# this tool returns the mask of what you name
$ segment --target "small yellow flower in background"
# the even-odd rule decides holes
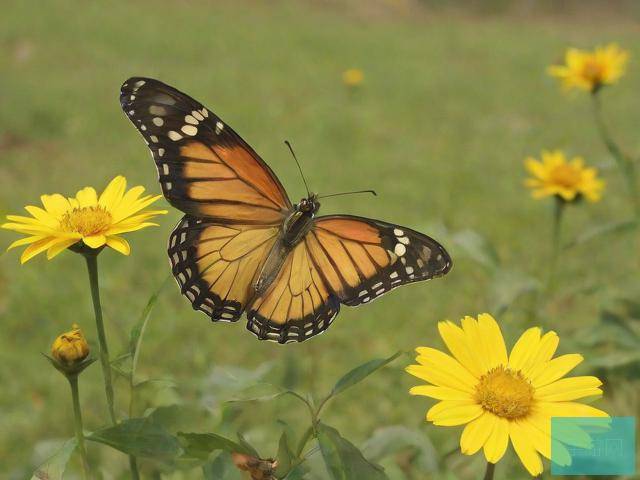
[[[480,314],[477,320],[467,316],[461,322],[462,328],[449,321],[438,322],[438,330],[451,355],[430,347],[417,347],[417,364],[407,367],[407,372],[429,383],[410,389],[412,395],[422,395],[439,400],[427,413],[426,419],[439,427],[465,425],[460,442],[462,454],[472,455],[483,449],[487,462],[496,463],[503,457],[510,440],[519,458],[531,475],[537,476],[544,470],[540,455],[550,459],[552,440],[554,444],[554,461],[569,464],[572,458],[563,443],[551,436],[551,417],[608,417],[607,413],[593,407],[574,401],[582,398],[602,395],[601,381],[594,376],[563,377],[584,360],[580,354],[567,354],[552,358],[559,344],[559,336],[553,330],[543,335],[540,328],[531,328],[525,331],[508,355],[502,333],[495,319],[490,314]]]
[[[629,56],[628,51],[619,48],[617,44],[613,43],[606,46],[601,46],[592,51],[569,48],[566,52],[564,65],[550,65],[547,70],[549,75],[559,78],[566,89],[579,89],[592,92],[596,92],[600,87],[616,83],[624,75]]]
[[[352,68],[343,72],[342,79],[343,77],[343,83],[347,86],[352,88],[360,86],[364,80],[364,74],[362,70],[356,68]]]
[[[82,362],[89,354],[89,346],[81,330],[77,324],[73,324],[71,330],[58,336],[53,343],[51,349],[51,353],[52,357],[62,364],[69,366]]]
[[[525,160],[525,167],[533,177],[525,180],[525,185],[532,190],[532,196],[537,199],[555,195],[566,201],[573,201],[583,197],[592,202],[599,201],[605,186],[604,181],[598,178],[597,171],[594,167],[585,167],[583,157],[576,156],[569,162],[562,151],[542,151],[540,161],[530,157]]]
[[[155,216],[168,213],[166,210],[143,210],[162,196],[152,195],[141,196],[145,189],[141,186],[136,186],[127,191],[127,182],[123,176],[117,176],[112,180],[99,197],[93,187],[86,187],[76,193],[76,197],[66,198],[60,194],[42,195],[41,200],[44,207],[26,206],[25,208],[32,217],[7,215],[9,222],[0,226],[29,236],[12,243],[7,250],[20,246],[28,245],[20,257],[23,264],[40,253],[47,251],[47,258],[51,259],[66,249],[80,242],[92,249],[98,249],[106,245],[125,255],[130,255],[130,245],[120,234],[156,225],[146,221]]]

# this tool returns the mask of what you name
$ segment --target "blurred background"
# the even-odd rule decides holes
[[[640,4],[632,1],[487,1],[449,2],[442,0],[197,1],[79,2],[49,1],[5,3],[0,21],[0,214],[19,213],[23,205],[36,204],[41,193],[73,194],[86,184],[101,189],[117,174],[159,193],[156,171],[145,144],[119,108],[119,86],[129,76],[153,76],[195,97],[236,129],[273,168],[295,201],[304,194],[303,184],[283,140],[291,140],[313,191],[324,193],[373,188],[379,197],[353,196],[324,200],[321,213],[348,213],[383,219],[422,231],[441,241],[454,257],[454,269],[444,278],[403,288],[364,308],[345,308],[325,335],[301,344],[281,346],[256,340],[240,323],[215,325],[192,309],[173,282],[165,288],[149,322],[139,364],[139,375],[153,381],[140,391],[135,413],[159,415],[176,431],[242,431],[264,456],[274,456],[283,420],[299,433],[306,427],[306,411],[292,399],[224,407],[224,400],[258,380],[318,394],[328,390],[342,373],[365,361],[424,345],[442,347],[435,322],[488,311],[497,316],[510,346],[531,320],[536,285],[543,279],[550,256],[552,201],[533,201],[524,186],[523,158],[556,147],[598,166],[608,185],[602,202],[569,207],[564,232],[567,243],[602,223],[631,216],[617,171],[596,133],[587,95],[566,95],[545,72],[546,66],[561,59],[567,46],[588,48],[614,41],[632,52],[629,70],[618,86],[603,92],[604,111],[616,138],[632,152],[640,152],[640,49]],[[16,251],[0,255],[0,478],[23,479],[63,440],[72,436],[68,387],[42,356],[56,336],[77,321],[97,349],[84,261],[68,252],[49,262],[42,255],[21,267]],[[615,415],[637,414],[640,353],[627,343],[638,330],[638,234],[633,231],[582,242],[561,254],[557,292],[544,302],[536,323],[561,335],[559,353],[582,352],[588,360],[577,373],[594,372],[605,379],[605,397],[597,405]],[[361,447],[381,428],[400,425],[417,433],[411,447],[380,459],[393,479],[477,479],[485,468],[482,456],[464,457],[456,449],[461,428],[438,429],[423,422],[430,401],[406,393],[417,382],[402,370],[411,360],[410,353],[336,400],[324,419]],[[130,327],[169,272],[165,243],[181,213],[169,207],[170,214],[160,219],[160,227],[131,234],[131,258],[107,250],[100,256],[103,304],[113,356],[124,349]],[[83,374],[81,392],[87,430],[97,429],[107,419],[100,368],[96,365]],[[103,478],[127,478],[127,457],[90,442],[89,455],[104,466]],[[163,466],[142,462],[143,478],[202,478],[197,471],[170,472]],[[510,450],[495,478],[525,478],[525,471]],[[124,382],[116,382],[118,409],[124,411],[128,401]],[[362,81],[346,82],[342,74],[351,68],[362,71]],[[2,230],[0,242],[2,249],[17,237]],[[77,470],[76,458],[69,467],[71,479]]]

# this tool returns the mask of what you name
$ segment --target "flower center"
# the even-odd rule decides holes
[[[499,365],[481,377],[476,387],[475,398],[484,409],[500,417],[511,419],[521,418],[529,413],[533,402],[534,390],[531,384],[520,371],[514,371]]]
[[[110,213],[104,207],[96,206],[89,207],[75,208],[71,211],[65,213],[60,221],[60,227],[63,231],[68,232],[79,233],[84,236],[89,236],[97,234],[105,230],[111,225],[112,217]]]
[[[581,178],[581,173],[579,169],[575,168],[572,165],[566,164],[558,166],[552,170],[551,175],[551,179],[553,183],[560,185],[567,188],[573,188],[577,186],[580,182]]]
[[[590,60],[585,63],[582,70],[582,74],[584,78],[595,84],[600,82],[602,78],[603,69],[602,64],[594,60]]]

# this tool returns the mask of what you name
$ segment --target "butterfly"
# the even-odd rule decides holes
[[[451,268],[453,262],[444,247],[430,237],[405,227],[367,218],[348,215],[316,216],[320,206],[318,195],[312,194],[293,205],[276,175],[252,148],[227,124],[196,100],[168,85],[150,78],[134,77],[122,84],[120,98],[122,109],[147,143],[156,164],[163,193],[168,202],[185,214],[170,235],[168,249],[172,271],[184,295],[189,299],[194,309],[203,311],[214,321],[237,322],[245,312],[248,330],[259,338],[284,343],[305,340],[326,330],[338,314],[341,304],[355,306],[368,303],[398,286],[445,275]]]

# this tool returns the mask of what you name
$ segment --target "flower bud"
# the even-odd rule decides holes
[[[51,347],[51,354],[53,358],[63,365],[68,366],[76,365],[82,362],[89,354],[89,346],[82,332],[77,324],[73,324],[71,330],[62,334],[56,338]]]

